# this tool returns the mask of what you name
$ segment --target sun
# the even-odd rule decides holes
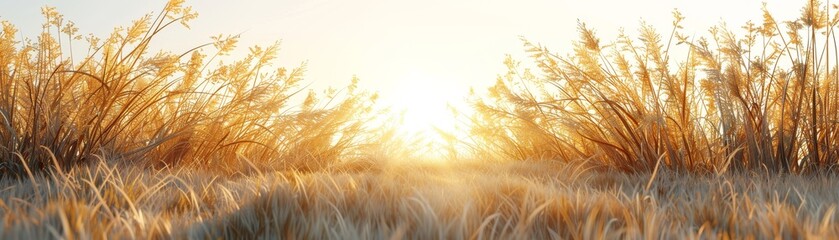
[[[448,134],[455,134],[456,119],[449,106],[462,100],[461,91],[452,87],[450,81],[444,77],[418,71],[414,71],[405,74],[400,78],[398,83],[394,86],[388,103],[391,107],[398,120],[399,131],[407,136],[423,138],[430,144],[446,144],[439,132],[442,131]]]

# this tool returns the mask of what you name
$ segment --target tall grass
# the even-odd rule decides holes
[[[837,174],[755,174],[736,171],[809,172],[831,170],[839,154],[837,45],[833,44],[835,19],[814,2],[808,4],[801,19],[780,24],[766,12],[763,26],[747,25],[745,39],[723,28],[712,29],[711,39],[688,39],[679,33],[679,14],[666,41],[649,26],[642,27],[640,44],[622,34],[616,43],[602,46],[592,30],[580,23],[581,40],[570,57],[561,57],[536,44],[524,41],[541,72],[536,74],[507,58],[508,71],[483,98],[475,97],[474,142],[468,149],[487,158],[590,160],[615,169],[589,172],[590,166],[553,161],[487,162],[453,162],[382,164],[387,158],[414,158],[420,141],[400,137],[391,119],[372,118],[375,96],[356,90],[357,78],[344,89],[333,89],[319,95],[300,86],[305,66],[288,70],[271,66],[279,46],[252,47],[244,58],[226,64],[217,59],[233,51],[238,37],[221,35],[185,53],[148,53],[156,35],[175,24],[185,24],[197,16],[179,0],[172,0],[158,14],[146,16],[104,38],[86,37],[89,51],[82,55],[61,51],[82,40],[75,27],[52,8],[44,8],[45,24],[37,40],[17,40],[14,25],[3,21],[0,48],[0,239],[176,238],[507,239],[584,239],[829,238],[839,233]],[[719,173],[704,175],[655,170],[662,166],[679,171]],[[459,146],[449,145],[450,158],[460,158]],[[450,144],[459,136],[440,132]],[[681,44],[685,56],[673,52]]]
[[[344,89],[333,89],[321,97],[310,90],[302,102],[292,102],[293,96],[307,93],[300,85],[306,65],[291,69],[273,67],[271,62],[277,57],[278,43],[265,47],[253,46],[244,58],[229,62],[216,60],[234,50],[238,36],[216,36],[209,42],[182,53],[163,51],[155,53],[149,51],[157,35],[177,24],[185,26],[198,15],[178,0],[172,0],[156,15],[145,15],[126,28],[116,28],[106,39],[88,35],[83,41],[72,21],[65,20],[54,8],[46,7],[41,11],[46,19],[41,34],[34,40],[17,38],[17,31],[11,23],[3,21],[0,37],[0,171],[4,176],[38,172],[57,167],[65,170],[97,158],[162,166],[188,166],[213,169],[226,173],[257,167],[316,169],[342,158],[360,144],[364,117],[376,96],[356,90],[356,79]],[[89,46],[86,55],[67,51],[81,41]]]
[[[473,97],[476,114],[472,119],[472,132],[477,138],[471,149],[476,153],[491,157],[522,159],[534,158],[583,159],[627,171],[651,171],[657,167],[694,172],[723,172],[727,170],[796,173],[832,170],[839,160],[839,75],[837,68],[839,49],[834,32],[839,16],[833,6],[826,6],[816,1],[807,1],[799,18],[789,21],[777,21],[764,7],[762,24],[746,23],[740,31],[733,31],[723,25],[711,28],[709,36],[696,39],[681,34],[682,15],[675,11],[671,30],[663,37],[651,25],[641,24],[637,41],[622,32],[613,43],[603,44],[592,29],[581,22],[578,27],[580,38],[571,54],[562,57],[543,46],[523,40],[526,49],[538,68],[537,72],[522,68],[518,62],[509,57],[505,62],[509,71],[499,78],[486,97]]]

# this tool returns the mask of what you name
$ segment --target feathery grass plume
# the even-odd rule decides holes
[[[832,40],[838,17],[827,14],[827,7],[816,1],[807,1],[799,19],[779,23],[764,7],[762,24],[746,23],[739,32],[722,25],[711,28],[709,38],[689,39],[681,33],[683,16],[675,10],[672,31],[664,38],[652,26],[642,23],[637,42],[622,32],[614,43],[603,45],[593,31],[584,24],[578,24],[580,39],[574,46],[573,53],[563,57],[550,51],[546,47],[523,40],[526,50],[540,70],[540,74],[532,74],[510,59],[505,60],[508,70],[489,91],[486,97],[474,97],[472,101],[476,111],[472,131],[478,140],[470,145],[476,154],[515,159],[549,158],[569,160],[591,159],[596,163],[626,171],[652,171],[657,165],[679,171],[702,172],[722,172],[733,169],[778,172],[813,172],[833,169],[839,159],[839,96],[836,53],[837,46]]]
[[[36,40],[15,38],[17,31],[11,23],[3,21],[0,37],[0,142],[0,170],[5,176],[25,174],[25,167],[39,173],[58,165],[64,170],[97,158],[162,166],[180,165],[214,169],[223,173],[234,173],[249,162],[257,162],[261,167],[276,168],[288,167],[318,169],[338,160],[359,144],[364,117],[372,106],[371,94],[355,90],[356,80],[345,90],[326,96],[327,101],[299,107],[290,99],[304,89],[299,86],[306,66],[290,69],[272,67],[272,62],[277,56],[279,43],[265,47],[253,46],[244,58],[228,63],[214,60],[219,56],[226,55],[235,48],[238,36],[215,36],[211,42],[182,53],[162,52],[151,53],[149,49],[158,34],[177,22],[185,26],[198,15],[178,0],[172,0],[156,15],[148,14],[135,21],[127,28],[118,27],[106,38],[88,37],[89,51],[84,57],[61,51],[81,38],[72,22],[65,21],[55,8],[46,7],[41,10],[46,20],[41,33]]]

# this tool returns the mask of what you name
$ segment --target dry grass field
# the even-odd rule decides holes
[[[830,239],[839,237],[839,179],[836,168],[839,158],[839,48],[833,31],[839,23],[837,6],[806,0],[799,19],[776,19],[764,9],[763,18],[739,28],[713,27],[706,36],[687,36],[682,33],[682,15],[674,10],[672,28],[660,33],[650,25],[642,25],[637,33],[622,33],[613,42],[602,41],[591,27],[579,22],[579,39],[570,53],[556,53],[541,44],[522,39],[533,70],[509,56],[504,62],[508,69],[489,90],[476,90],[469,100],[472,108],[459,115],[464,133],[439,132],[449,145],[437,146],[449,154],[445,160],[421,161],[414,141],[387,122],[391,113],[377,106],[378,95],[358,88],[358,78],[341,87],[319,92],[300,85],[306,67],[275,67],[278,44],[250,47],[240,60],[217,62],[237,50],[238,35],[220,35],[186,52],[152,52],[150,47],[162,31],[175,31],[198,16],[183,1],[172,0],[160,10],[104,37],[84,35],[54,8],[44,7],[45,24],[37,39],[21,39],[13,23],[1,19],[0,48],[0,239],[276,239]],[[80,45],[87,46],[86,52],[72,52]]]
[[[758,174],[693,175],[661,174],[650,182],[651,174],[633,174],[594,170],[560,162],[485,162],[389,164],[361,170],[340,169],[309,173],[295,171],[261,172],[241,176],[223,177],[200,170],[152,170],[101,163],[79,168],[63,175],[0,182],[2,239],[89,238],[206,238],[367,239],[552,239],[647,238],[651,239],[740,238],[832,238],[839,234],[839,217],[836,213],[839,179],[833,175],[807,176],[785,174],[770,177]]]

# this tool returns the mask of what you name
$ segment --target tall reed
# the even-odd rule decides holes
[[[550,51],[546,47],[523,40],[526,49],[539,69],[536,74],[511,58],[506,59],[508,72],[499,78],[486,97],[474,96],[472,102],[477,111],[471,122],[477,140],[471,145],[474,152],[492,157],[515,158],[589,159],[593,162],[627,171],[651,171],[658,166],[680,171],[703,172],[723,172],[729,170],[772,172],[809,172],[833,169],[839,159],[839,96],[837,62],[838,50],[834,33],[839,11],[815,1],[807,1],[798,19],[779,22],[764,7],[762,24],[746,23],[740,31],[733,31],[723,25],[711,28],[709,36],[696,39],[680,34],[682,15],[675,11],[671,30],[663,38],[651,25],[642,24],[637,41],[622,32],[613,43],[603,45],[592,29],[581,22],[578,27],[580,37],[570,55],[562,56]]]
[[[0,171],[5,175],[19,175],[29,171],[39,172],[56,167],[66,170],[95,158],[102,158],[115,161],[148,163],[157,166],[190,165],[233,173],[244,167],[267,166],[304,169],[316,169],[339,159],[359,144],[364,114],[369,111],[375,96],[356,90],[356,79],[346,88],[328,91],[322,97],[310,90],[302,102],[293,101],[295,95],[306,94],[305,89],[299,86],[306,66],[290,69],[273,67],[272,62],[277,56],[278,43],[265,47],[253,46],[245,57],[232,62],[217,60],[235,48],[239,36],[215,36],[211,42],[182,53],[164,51],[153,53],[149,50],[160,33],[176,24],[186,25],[198,15],[179,0],[171,0],[157,15],[147,14],[126,28],[116,28],[108,37],[100,39],[92,35],[84,38],[89,47],[86,55],[65,51],[82,40],[77,28],[51,7],[41,9],[46,20],[38,39],[18,39],[16,27],[4,20],[0,37],[0,152]]]

